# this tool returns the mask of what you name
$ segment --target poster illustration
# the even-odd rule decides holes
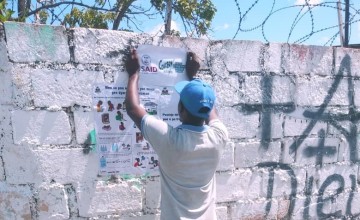
[[[99,175],[123,174],[144,175],[158,175],[160,164],[156,153],[153,148],[143,137],[139,129],[127,114],[125,100],[127,81],[121,81],[116,83],[106,84],[97,84],[93,86],[93,93],[92,97],[95,119],[95,126],[97,146],[97,150],[99,157]],[[160,118],[172,126],[176,126],[180,124],[178,116],[177,108],[179,96],[174,89],[175,83],[182,80],[186,80],[185,68],[186,56],[186,51],[182,49],[168,48],[146,45],[142,45],[137,49],[140,61],[140,67],[139,94],[140,102],[148,114]]]

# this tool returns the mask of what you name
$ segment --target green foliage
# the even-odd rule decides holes
[[[40,23],[42,24],[46,24],[46,22],[48,18],[49,15],[47,11],[43,10],[42,9],[39,13]]]
[[[177,12],[186,20],[187,20],[193,24],[196,30],[199,35],[203,35],[206,34],[208,29],[210,28],[212,19],[213,19],[216,12],[216,9],[211,0],[202,0],[198,2],[197,0],[177,0],[174,7]]]
[[[70,27],[76,27],[76,26],[88,28],[107,29],[108,29],[108,22],[112,21],[114,18],[114,13],[108,12],[105,13],[103,12],[92,9],[89,9],[82,11],[76,8],[73,8],[70,13],[65,16],[64,21],[64,25]]]
[[[6,8],[7,5],[6,0],[0,0],[0,22],[4,22],[10,20],[11,20],[11,18],[14,13],[15,12],[11,10]]]
[[[91,3],[80,0],[73,0],[73,3],[60,0],[45,1],[31,0],[12,0],[12,6],[16,5],[21,6],[22,11],[15,14],[6,3],[7,0],[0,0],[0,23],[9,20],[14,20],[24,22],[38,22],[43,24],[50,23],[59,22],[67,27],[79,27],[105,29],[124,29],[124,25],[120,26],[126,22],[127,26],[125,29],[134,29],[140,30],[138,26],[141,19],[137,20],[137,16],[146,16],[150,19],[155,18],[154,16],[160,13],[162,17],[166,16],[167,3],[172,3],[172,13],[179,13],[183,20],[186,31],[199,36],[206,34],[210,28],[211,22],[214,17],[216,10],[211,0],[148,0],[153,7],[149,8],[144,8],[144,2],[133,0],[117,0],[113,1],[103,0],[96,0]],[[171,35],[180,36],[180,33],[171,29]],[[70,12],[64,10],[70,6],[72,8]]]
[[[151,0],[151,4],[159,11],[165,10],[164,9],[166,5],[164,1],[165,0]]]
[[[170,35],[180,37],[181,35],[181,33],[180,32],[173,29],[172,29],[170,33]]]
[[[214,5],[211,0],[173,0],[173,8],[175,12],[179,13],[188,24],[191,24],[196,31],[198,35],[205,35],[209,29],[211,25],[211,21],[212,21],[216,12],[216,9]],[[167,0],[151,0],[151,4],[159,11],[164,11],[166,7]]]

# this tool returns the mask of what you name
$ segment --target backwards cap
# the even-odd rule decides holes
[[[186,109],[193,115],[200,118],[207,119],[214,105],[215,101],[215,94],[211,86],[199,79],[195,79],[191,81],[184,81],[180,82],[175,85],[175,89],[180,95],[180,99]]]

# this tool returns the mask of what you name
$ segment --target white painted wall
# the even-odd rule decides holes
[[[219,114],[229,130],[231,140],[224,153],[216,175],[217,187],[217,215],[220,220],[245,219],[312,219],[350,217],[355,218],[360,215],[359,173],[360,141],[359,137],[360,75],[360,50],[272,43],[268,44],[252,41],[210,41],[199,39],[166,37],[162,39],[154,39],[147,35],[116,31],[77,28],[69,30],[62,27],[44,26],[9,22],[0,27],[0,212],[0,219],[111,219],[142,220],[159,219],[159,176],[140,178],[121,175],[117,178],[97,177],[97,154],[89,149],[88,135],[94,128],[91,109],[91,84],[102,82],[110,83],[126,79],[122,60],[125,50],[129,45],[150,44],[170,47],[185,48],[198,54],[201,59],[201,76],[213,85],[217,93]]]

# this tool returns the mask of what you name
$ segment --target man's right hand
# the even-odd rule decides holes
[[[197,56],[194,52],[187,52],[186,70],[187,75],[189,79],[190,80],[191,80],[196,76],[197,72],[198,71],[200,67],[200,63]]]
[[[129,56],[127,58],[125,66],[126,70],[130,76],[139,72],[140,67],[139,60],[137,53],[135,49],[132,49],[130,52]]]

